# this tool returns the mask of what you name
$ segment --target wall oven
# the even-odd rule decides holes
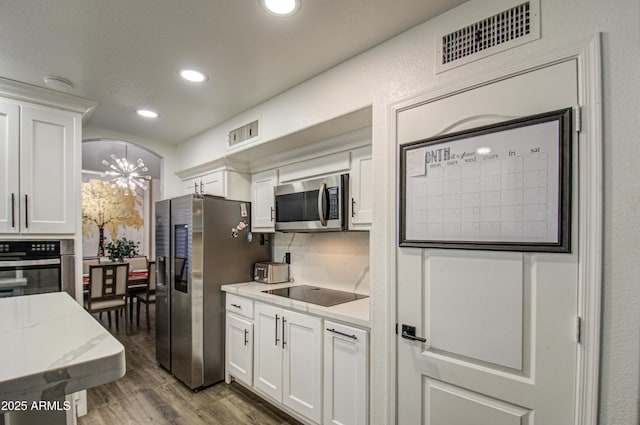
[[[0,241],[0,297],[6,297],[53,292],[65,291],[75,296],[75,287],[74,240],[21,241],[11,240],[13,241]]]
[[[318,179],[298,182],[277,186],[274,191],[275,199],[275,230],[285,232],[314,232],[347,230],[347,205],[349,181],[348,174],[330,176]]]

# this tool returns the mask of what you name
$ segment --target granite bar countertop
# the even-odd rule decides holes
[[[262,292],[264,290],[269,290],[302,285],[304,283],[295,283],[265,284],[254,282],[241,283],[224,285],[221,288],[223,291],[259,301],[311,314],[325,318],[338,320],[350,324],[365,328],[370,328],[369,312],[370,298],[368,297],[357,300],[344,303],[329,307],[322,306]],[[309,285],[323,287],[323,285],[314,283]]]
[[[0,299],[0,338],[2,342],[0,368],[0,401],[25,401],[30,404],[34,401],[55,399],[85,389],[113,381],[125,375],[126,368],[124,347],[80,305],[65,292],[57,292]]]

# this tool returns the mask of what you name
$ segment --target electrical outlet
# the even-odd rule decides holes
[[[291,254],[288,252],[286,252],[285,255],[285,263],[290,264],[291,262]]]

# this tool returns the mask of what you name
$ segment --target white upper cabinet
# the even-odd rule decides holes
[[[275,216],[274,193],[274,189],[278,183],[278,170],[270,170],[254,174],[252,178],[252,231],[257,232],[275,232]]]
[[[184,194],[203,194],[217,196],[229,199],[249,202],[251,195],[251,180],[249,175],[231,170],[219,170],[210,172],[199,177],[183,179]]]
[[[349,228],[352,230],[369,230],[372,222],[373,200],[373,181],[372,150],[370,145],[351,151],[351,158],[350,185],[350,193],[351,199],[349,205]]]
[[[184,194],[200,194],[201,192],[201,178],[200,177],[196,178],[184,179],[182,183],[183,183]]]
[[[206,194],[215,196],[226,197],[227,193],[225,181],[225,171],[221,170],[212,172],[199,177],[184,180],[183,182],[185,194]]]
[[[0,101],[0,162],[1,166],[0,189],[0,232],[5,233],[19,232],[19,218],[18,203],[20,198],[19,187],[19,106],[4,101]]]
[[[69,234],[75,232],[77,212],[77,189],[76,173],[79,169],[78,149],[80,134],[80,114],[41,106],[22,104],[13,104],[9,101],[2,101],[0,107],[0,117],[2,132],[0,139],[2,168],[4,173],[0,189],[0,224],[2,233],[43,234]]]
[[[226,171],[219,170],[202,176],[200,184],[201,184],[201,193],[217,196],[223,197],[227,197],[226,176]]]

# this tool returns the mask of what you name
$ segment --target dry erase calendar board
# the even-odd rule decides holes
[[[572,108],[560,110],[405,144],[400,146],[400,246],[551,252],[570,252],[570,211]]]

